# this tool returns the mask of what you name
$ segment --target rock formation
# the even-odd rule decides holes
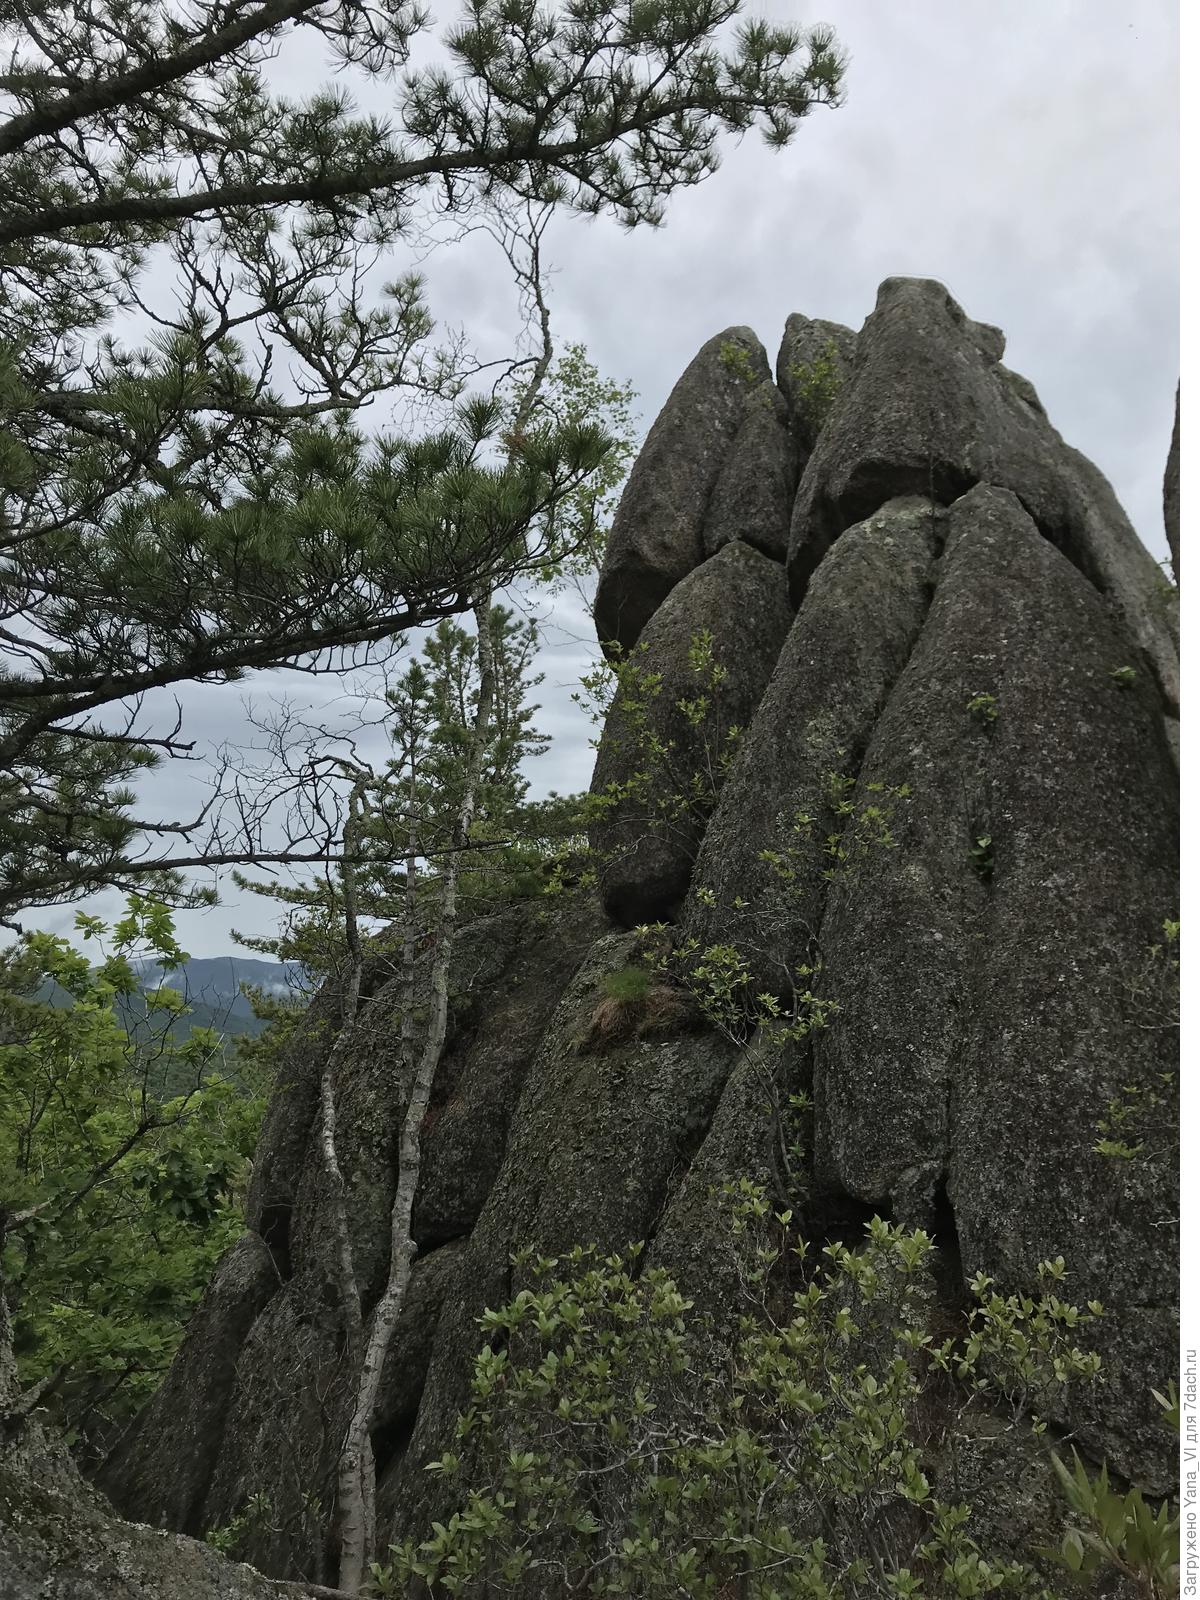
[[[1044,1257],[1067,1259],[1071,1300],[1102,1299],[1107,1393],[1097,1416],[1057,1416],[1098,1459],[1158,1490],[1171,1482],[1173,1447],[1149,1396],[1174,1370],[1171,1106],[1159,1107],[1152,1145],[1134,1162],[1099,1154],[1097,1126],[1114,1096],[1158,1092],[1173,1066],[1170,1006],[1146,976],[1163,921],[1177,916],[1175,782],[1168,730],[1178,704],[1173,598],[1100,474],[1055,434],[1028,382],[1003,368],[1000,331],[969,319],[938,283],[892,279],[861,332],[790,318],[774,388],[760,343],[744,328],[710,339],[672,393],[631,475],[599,584],[596,628],[660,678],[644,723],[686,770],[700,759],[686,715],[689,639],[706,630],[725,678],[736,756],[674,833],[628,794],[629,714],[615,707],[600,743],[594,791],[623,793],[598,824],[599,890],[519,905],[464,929],[455,954],[455,1012],[426,1130],[414,1292],[391,1356],[376,1433],[381,1544],[446,1511],[424,1464],[450,1447],[480,1335],[476,1319],[524,1284],[513,1251],[649,1240],[649,1255],[718,1313],[734,1292],[711,1207],[711,1186],[743,1174],[769,1181],[778,1137],[745,1046],[712,1030],[666,981],[629,1028],[600,1028],[610,979],[641,960],[643,922],[678,923],[659,938],[736,946],[758,986],[784,1000],[809,983],[839,1008],[828,1026],[785,1048],[768,1071],[814,1097],[805,1222],[818,1239],[879,1213],[932,1230],[942,1250],[950,1311],[976,1272],[1028,1291]],[[275,1515],[244,1553],[271,1576],[329,1580],[331,1482],[346,1405],[314,1125],[317,1073],[340,1007],[334,984],[318,998],[277,1090],[256,1163],[246,1237],[222,1263],[165,1383],[101,1478],[120,1510],[145,1522],[197,1534],[264,1493]],[[360,1283],[368,1305],[382,1282],[395,1131],[406,1088],[396,1076],[396,991],[384,938],[374,946],[357,1037],[336,1089]],[[796,379],[833,343],[838,376],[820,413],[796,417]],[[1028,1508],[997,1511],[1019,1529]]]
[[[703,768],[715,788],[720,783],[719,760],[731,730],[747,724],[759,703],[792,620],[782,566],[737,540],[727,544],[680,582],[645,628],[633,663],[651,687],[614,701],[601,740],[592,786],[596,797],[612,796],[613,803],[592,829],[605,910],[626,927],[675,915],[686,893],[704,822],[703,796],[681,810],[670,790],[679,788],[682,776]],[[690,641],[707,633],[717,641],[717,658],[728,674],[721,686],[721,714],[694,724],[686,708],[703,687],[689,664]],[[668,755],[648,763],[643,732],[648,727]]]
[[[1164,518],[1173,571],[1178,582],[1180,572],[1179,549],[1180,481],[1180,391],[1177,385],[1173,431],[1163,483]]]
[[[650,432],[633,468],[615,518],[608,550],[598,580],[593,614],[599,640],[606,650],[613,641],[626,650],[635,644],[643,628],[670,590],[700,562],[704,553],[702,530],[710,496],[746,415],[747,402],[771,374],[766,353],[756,335],[747,327],[733,327],[708,340],[678,381]]]
[[[193,1539],[117,1518],[101,1496],[81,1479],[62,1444],[45,1438],[36,1422],[24,1431],[19,1450],[0,1446],[0,1600],[318,1600],[318,1591],[305,1584],[286,1584],[271,1580],[247,1564],[230,1561],[212,1548]],[[185,1460],[176,1456],[174,1466],[185,1467]]]

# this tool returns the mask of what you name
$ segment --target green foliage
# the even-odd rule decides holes
[[[989,727],[995,723],[998,713],[998,707],[996,697],[989,693],[984,692],[975,695],[967,702],[966,711],[985,726]]]
[[[818,993],[822,961],[813,939],[808,957],[798,951],[779,978],[777,993],[758,992],[752,977],[754,952],[729,943],[702,947],[695,938],[686,937],[676,943],[669,962],[675,979],[691,990],[708,1022],[739,1043],[757,1033],[756,1049],[802,1039],[815,1029],[826,1027],[838,1011],[837,999]],[[829,881],[858,872],[875,850],[897,848],[891,826],[895,805],[912,797],[908,785],[886,785],[873,780],[858,790],[858,780],[842,772],[827,772],[820,816],[797,810],[778,848],[761,850],[758,858],[769,870],[771,905],[784,920],[792,915],[792,899],[816,840],[829,863],[821,874]],[[716,907],[713,891],[702,888],[695,892],[700,903]],[[746,900],[737,895],[728,909],[736,915],[748,909]],[[755,911],[763,917],[767,909],[761,897]]]
[[[723,778],[734,758],[743,730],[730,718],[721,693],[729,669],[718,659],[711,630],[701,630],[690,639],[688,649],[689,689],[664,708],[664,675],[646,667],[644,643],[600,663],[581,680],[581,691],[573,697],[598,724],[611,708],[619,715],[607,725],[604,738],[621,751],[626,777],[611,781],[602,792],[589,794],[585,803],[585,821],[600,823],[619,805],[623,814],[636,815],[645,831],[673,839],[684,853],[693,856],[702,826],[715,805]]]
[[[606,997],[624,1003],[634,1003],[645,1000],[653,983],[649,968],[629,965],[604,975],[602,982]]]
[[[71,1435],[96,1448],[149,1395],[173,1354],[184,1325],[219,1255],[241,1230],[241,1195],[263,1108],[263,1100],[246,1095],[226,1076],[218,1036],[200,1029],[181,1039],[173,1025],[187,1013],[183,997],[163,980],[149,997],[148,1025],[132,1036],[123,1025],[121,1003],[137,993],[139,964],[150,958],[168,975],[184,962],[166,908],[135,897],[112,929],[83,914],[76,919],[82,935],[102,948],[97,965],[60,938],[34,933],[0,956],[0,1292],[10,1308],[19,1376],[28,1385],[47,1384],[43,1402]],[[49,979],[69,993],[71,1005],[52,1005],[36,995]]]
[[[720,362],[732,375],[753,388],[757,387],[765,380],[755,367],[744,345],[738,341],[727,340],[722,342],[718,354]]]
[[[1092,1380],[1097,1363],[1073,1341],[1090,1316],[1046,1293],[1015,1302],[993,1295],[983,1280],[967,1328],[939,1346],[929,1332],[934,1249],[927,1235],[874,1219],[858,1248],[833,1243],[816,1254],[791,1232],[791,1213],[774,1213],[762,1190],[744,1179],[721,1189],[750,1307],[731,1338],[719,1333],[662,1269],[641,1267],[641,1245],[617,1256],[578,1246],[560,1259],[519,1252],[513,1265],[530,1285],[480,1320],[488,1342],[475,1361],[470,1404],[458,1419],[457,1446],[426,1469],[456,1486],[460,1508],[426,1537],[392,1548],[390,1565],[373,1568],[377,1593],[496,1597],[537,1593],[549,1581],[555,1593],[791,1600],[845,1600],[870,1594],[968,1599],[986,1594],[1047,1595],[1045,1580],[1031,1564],[984,1550],[971,1535],[971,1507],[940,1495],[957,1440],[970,1438],[974,1411],[1001,1403],[1022,1416],[1027,1392]],[[955,1387],[940,1433],[918,1424],[932,1387],[947,1380]],[[1057,1264],[1046,1264],[1050,1284],[1062,1274]]]
[[[826,421],[844,381],[842,358],[835,342],[829,339],[817,357],[810,363],[796,362],[791,365],[789,372],[796,413],[813,434],[818,433]]]
[[[890,824],[895,801],[910,799],[911,791],[908,785],[885,785],[877,781],[868,782],[858,794],[858,780],[842,773],[827,773],[826,804],[835,823],[825,839],[825,852],[831,861],[823,876],[830,880],[837,876],[846,877],[878,848],[895,849],[895,843]],[[798,816],[794,822],[797,837],[812,830],[813,818]]]
[[[1133,687],[1138,679],[1136,669],[1128,665],[1123,665],[1112,670],[1109,675],[1113,682],[1122,689],[1129,689]]]
[[[838,1009],[837,1001],[815,994],[810,986],[820,970],[820,964],[795,964],[790,973],[792,992],[790,1004],[785,1007],[773,993],[754,993],[749,964],[745,956],[735,945],[715,943],[703,946],[694,936],[682,937],[653,957],[658,969],[686,992],[706,1022],[735,1043],[744,1045],[754,1034],[756,1050],[801,1040],[827,1025]],[[665,933],[666,928],[642,931]]]
[[[179,820],[137,815],[134,780],[161,757],[187,755],[193,742],[142,717],[142,697],[178,683],[236,681],[254,670],[331,663],[348,646],[386,654],[402,631],[471,610],[475,597],[523,577],[560,576],[593,564],[602,539],[592,499],[610,496],[629,447],[596,426],[595,405],[623,425],[628,397],[569,350],[556,377],[562,401],[514,434],[502,395],[466,393],[481,366],[464,333],[437,330],[415,262],[428,254],[431,214],[466,232],[530,218],[516,251],[534,260],[545,213],[554,207],[655,225],[674,189],[700,182],[715,168],[720,137],[758,128],[769,146],[785,146],[815,105],[838,103],[844,62],[831,31],[736,22],[740,0],[588,0],[550,9],[511,0],[470,0],[436,52],[426,48],[432,13],[410,0],[375,7],[286,4],[230,17],[223,0],[167,9],[151,0],[88,0],[40,8],[34,29],[6,14],[0,150],[0,571],[12,648],[0,719],[0,917],[136,880],[158,895],[193,904],[206,892],[175,873],[231,853],[214,808],[194,850],[180,847]],[[277,91],[268,63],[302,36],[323,86],[310,94]],[[376,434],[357,415],[382,396],[405,401],[406,431]],[[356,106],[355,80],[389,82],[398,100],[389,121]],[[399,263],[383,281],[374,269],[382,256]],[[527,290],[537,265],[516,271]]]
[[[1164,1072],[1157,1075],[1157,1083],[1121,1085],[1119,1093],[1107,1101],[1104,1116],[1095,1124],[1099,1137],[1093,1147],[1098,1154],[1124,1161],[1131,1161],[1157,1153],[1158,1141],[1155,1136],[1171,1123],[1164,1113],[1175,1104],[1175,1073]]]
[[[1173,1068],[1164,1068],[1143,1081],[1122,1084],[1108,1100],[1095,1129],[1099,1136],[1093,1148],[1101,1156],[1121,1162],[1175,1161],[1179,1131],[1177,1074]],[[1159,1035],[1171,1059],[1176,1056],[1180,1015],[1179,920],[1167,918],[1161,925],[1161,937],[1148,947],[1141,962],[1123,984],[1121,1011],[1124,1019],[1142,1032]]]
[[[265,1103],[285,1058],[302,1025],[309,1026],[308,1011],[311,994],[303,988],[283,997],[248,985],[242,988],[257,1020],[265,1025],[259,1032],[239,1034],[226,1061],[225,1073],[250,1099]]]
[[[375,711],[388,730],[393,754],[380,770],[369,774],[364,787],[365,819],[355,850],[354,882],[360,918],[386,924],[404,915],[410,850],[413,854],[419,906],[426,907],[437,892],[446,851],[454,848],[479,694],[478,649],[474,635],[448,619],[427,634],[419,654],[411,656]],[[546,752],[550,743],[533,723],[539,707],[530,699],[543,678],[532,669],[540,640],[536,626],[497,604],[490,611],[495,684],[471,834],[459,865],[459,894],[462,916],[479,915],[507,903],[561,890],[582,843],[581,800],[555,794],[530,802],[528,765]],[[329,874],[296,885],[256,880],[235,873],[237,884],[290,908],[278,936],[264,938],[234,937],[246,947],[300,962],[313,981],[338,968],[345,956],[345,911],[341,883]]]
[[[972,840],[969,850],[969,854],[975,873],[984,884],[989,883],[993,877],[995,864],[993,839],[989,834],[980,834]]]
[[[234,1556],[244,1540],[258,1530],[270,1528],[275,1513],[269,1497],[262,1494],[248,1496],[244,1509],[222,1526],[207,1530],[204,1535],[204,1542],[222,1554],[230,1557]]]
[[[1180,1019],[1180,982],[1179,943],[1181,924],[1178,919],[1167,918],[1161,925],[1161,937],[1149,946],[1138,969],[1131,973],[1124,984],[1123,1011],[1127,1018],[1138,1026],[1165,1034],[1178,1030]]]
[[[600,426],[609,442],[603,461],[580,486],[566,495],[556,508],[561,558],[547,561],[539,571],[539,579],[557,590],[569,580],[582,582],[593,578],[603,559],[612,518],[636,448],[635,392],[629,383],[620,384],[603,376],[589,359],[585,345],[569,342],[550,367],[536,398],[534,419],[555,427]],[[522,402],[519,388],[509,403],[514,414]]]
[[[1069,1470],[1056,1453],[1052,1455],[1053,1466],[1066,1499],[1082,1526],[1069,1528],[1059,1547],[1039,1552],[1053,1558],[1072,1574],[1085,1579],[1113,1567],[1130,1581],[1136,1592],[1151,1600],[1179,1593],[1179,1520],[1165,1501],[1154,1510],[1136,1487],[1123,1495],[1110,1487],[1105,1465],[1094,1476],[1072,1449],[1073,1468]]]

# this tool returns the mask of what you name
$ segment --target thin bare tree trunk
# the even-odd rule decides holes
[[[338,1587],[353,1594],[360,1588],[368,1554],[374,1546],[374,1462],[369,1430],[375,1412],[383,1367],[407,1294],[416,1247],[412,1234],[412,1217],[420,1171],[420,1131],[428,1109],[433,1080],[444,1043],[448,1017],[449,971],[456,922],[458,878],[463,851],[459,848],[450,854],[442,879],[431,965],[429,1020],[399,1133],[397,1182],[391,1217],[391,1253],[387,1283],[370,1319],[361,1370],[357,1402],[344,1445],[339,1480],[343,1484],[341,1550]],[[490,629],[490,594],[483,594],[475,604],[479,674],[479,691],[454,842],[459,847],[467,842],[474,819],[495,688],[495,672]],[[410,898],[406,944],[411,935],[413,902]],[[415,875],[409,865],[410,896]],[[355,1484],[359,1490],[354,1504],[350,1503]]]
[[[322,1070],[320,1084],[320,1141],[323,1165],[329,1187],[338,1293],[342,1308],[348,1361],[357,1366],[363,1343],[362,1309],[351,1248],[345,1186],[336,1147],[335,1079],[358,1017],[363,966],[363,957],[358,914],[357,885],[354,872],[365,806],[366,777],[359,774],[351,788],[339,867],[348,956],[343,976],[341,1026]],[[343,1451],[338,1469],[338,1502],[344,1518],[354,1519],[361,1504],[362,1466]]]
[[[397,1181],[391,1216],[391,1246],[388,1281],[368,1323],[357,1400],[344,1445],[339,1471],[341,1538],[338,1587],[357,1595],[375,1542],[375,1466],[370,1436],[385,1361],[407,1294],[416,1247],[412,1234],[412,1218],[420,1172],[420,1136],[447,1030],[450,962],[456,926],[459,871],[474,822],[483,764],[497,691],[495,658],[490,628],[491,592],[486,590],[474,599],[479,675],[479,690],[452,847],[442,878],[431,959],[429,1016],[419,1060],[415,1060],[414,1004],[417,841],[414,821],[410,821],[406,892],[402,1042],[404,1065],[414,1065],[408,1102],[398,1135]],[[528,266],[518,267],[513,248],[504,247],[532,299],[541,338],[538,357],[514,417],[511,448],[516,450],[554,356],[550,319],[542,285],[540,247],[542,227],[529,209]],[[410,815],[416,815],[416,771],[410,763]]]

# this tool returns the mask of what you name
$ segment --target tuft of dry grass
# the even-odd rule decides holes
[[[652,984],[641,994],[632,997],[604,996],[599,1000],[576,1047],[580,1054],[601,1054],[631,1040],[674,1031],[693,1020],[687,999],[681,992],[664,984]]]

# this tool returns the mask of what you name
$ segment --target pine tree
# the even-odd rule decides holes
[[[370,272],[383,255],[412,259],[431,217],[464,225],[527,206],[614,215],[629,226],[660,221],[668,195],[713,170],[720,136],[758,126],[770,144],[784,145],[813,105],[837,103],[843,65],[831,33],[737,22],[741,0],[468,0],[440,59],[405,71],[427,19],[413,0],[199,0],[184,13],[149,0],[49,0],[0,10],[6,55],[0,89],[0,631],[0,918],[123,883],[186,899],[180,870],[272,858],[259,820],[209,802],[179,823],[136,816],[133,783],[156,761],[195,753],[180,718],[161,724],[162,692],[290,664],[337,669],[348,649],[386,652],[405,629],[471,611],[481,597],[532,571],[561,570],[588,531],[557,513],[605,463],[606,438],[586,421],[536,419],[499,449],[503,406],[466,394],[473,363],[461,344],[437,340],[419,275],[403,268],[377,293]],[[278,94],[268,68],[273,54],[296,41],[350,70],[337,86],[300,98]],[[385,394],[429,402],[427,420],[411,434],[367,433],[360,414]],[[396,93],[391,119],[358,111],[346,83],[356,74]]]
[[[527,763],[548,751],[549,741],[534,725],[538,708],[529,698],[543,679],[533,668],[540,641],[537,625],[496,604],[490,611],[491,710],[481,733],[477,728],[481,675],[477,634],[447,620],[434,627],[383,698],[392,755],[377,771],[358,758],[332,757],[347,782],[360,784],[361,800],[352,855],[340,867],[296,884],[233,874],[238,886],[288,908],[278,933],[261,939],[235,934],[238,944],[282,960],[300,962],[314,981],[340,970],[347,958],[343,870],[352,875],[358,918],[365,928],[403,921],[407,910],[411,855],[416,864],[413,886],[419,938],[428,934],[435,922],[444,866],[452,851],[475,745],[481,739],[471,835],[457,864],[460,919],[509,900],[539,893],[552,883],[556,859],[581,837],[582,797],[557,796],[531,802]]]

